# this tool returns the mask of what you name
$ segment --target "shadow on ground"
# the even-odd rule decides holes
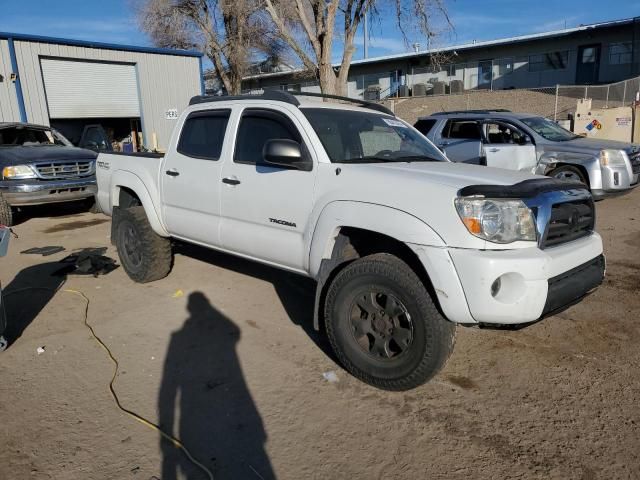
[[[313,321],[316,284],[314,280],[265,265],[194,245],[180,243],[176,249],[176,253],[181,254],[202,261],[245,275],[255,277],[273,284],[276,292],[291,321],[296,325],[301,327],[318,348],[333,361],[337,362],[326,336],[321,332],[316,331],[313,327]]]
[[[66,280],[66,275],[54,275],[65,265],[59,262],[48,262],[28,267],[19,272],[9,284],[2,286],[7,318],[7,325],[4,335],[10,346],[18,340],[27,328],[50,301],[56,293],[64,284]]]
[[[179,437],[195,458],[211,470],[216,479],[260,478],[267,480],[276,478],[264,447],[267,437],[262,421],[245,382],[236,351],[236,345],[240,338],[240,329],[228,318],[212,306],[204,294],[196,292],[189,295],[187,308],[189,315],[181,328],[172,334],[167,352],[158,402],[160,426],[167,432]],[[179,478],[206,479],[206,475],[187,459],[185,454],[163,438],[160,443],[163,457],[161,480],[175,480]],[[179,417],[179,425],[174,425]]]

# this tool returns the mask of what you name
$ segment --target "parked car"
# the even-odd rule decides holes
[[[7,318],[5,308],[5,306],[2,295],[2,287],[0,283],[0,351],[4,351],[7,347],[8,343],[4,336],[4,332],[6,331],[7,323]],[[10,236],[10,232],[9,228],[0,224],[0,257],[6,256]]]
[[[121,155],[100,153],[97,160],[98,202],[103,212],[112,216],[112,236],[125,272],[136,282],[144,283],[166,277],[172,266],[172,238],[219,250],[313,278],[317,281],[314,327],[324,326],[335,353],[347,370],[364,381],[383,389],[404,390],[422,384],[442,368],[453,349],[456,325],[527,324],[573,304],[601,283],[605,271],[601,237],[594,230],[594,203],[585,185],[500,169],[452,163],[421,134],[380,105],[314,101],[316,95],[267,92],[263,96],[195,97],[179,119],[166,156],[147,154]]]
[[[23,123],[0,123],[0,223],[9,226],[13,225],[13,214],[16,207],[90,199],[96,195],[95,171],[95,160],[97,153],[92,151],[75,147],[58,132],[49,127]]]
[[[113,151],[112,145],[105,130],[101,124],[66,123],[57,130],[61,134],[63,133],[64,137],[70,140],[73,145],[82,148],[92,150],[96,152],[104,151],[109,152]]]
[[[488,110],[476,111],[444,112],[421,118],[416,122],[415,127],[441,149],[450,160],[535,173],[561,179],[569,179],[579,181],[588,185],[594,198],[599,199],[609,196],[627,192],[637,184],[640,171],[640,146],[620,142],[586,138],[574,134],[548,119],[530,114]]]

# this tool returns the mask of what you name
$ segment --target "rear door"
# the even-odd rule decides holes
[[[222,164],[221,158],[228,157],[232,139],[226,139],[225,135],[232,111],[228,108],[204,110],[190,113],[183,125],[179,137],[165,157],[165,161],[160,173],[161,177],[163,207],[163,216],[167,230],[174,236],[214,246],[219,246],[221,170]]]
[[[525,133],[510,123],[499,121],[487,121],[482,124],[484,143],[484,154],[487,166],[512,170],[524,171],[533,173],[537,163],[536,151],[530,137]]]
[[[239,121],[232,160],[227,160],[223,167],[221,183],[222,212],[221,231],[221,241],[224,249],[300,271],[305,269],[308,257],[305,253],[304,238],[312,207],[317,169],[317,161],[311,171],[303,171],[267,165],[262,156],[264,144],[270,139],[283,139],[294,140],[302,145],[302,150],[311,156],[308,139],[298,119],[281,107],[274,106],[267,108],[244,108]]]
[[[436,144],[446,155],[451,160],[455,162],[461,162],[475,164],[484,164],[484,159],[482,156],[482,137],[480,125],[478,121],[471,119],[452,119],[447,121]]]

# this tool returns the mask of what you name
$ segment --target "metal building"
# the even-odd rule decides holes
[[[0,122],[19,121],[53,126],[72,140],[88,125],[99,124],[116,140],[127,139],[136,147],[143,145],[149,149],[164,150],[168,145],[176,118],[192,96],[204,93],[201,52],[151,48],[82,41],[0,32]]]
[[[351,62],[346,94],[355,98],[382,99],[393,97],[457,94],[470,90],[496,90],[550,87],[557,85],[590,85],[616,82],[640,75],[640,18],[628,18],[514,37],[449,46],[437,49],[413,51],[374,58],[357,59]],[[286,90],[319,92],[319,83],[314,79],[306,77],[304,70],[290,70],[257,74],[243,79],[243,89],[247,91],[275,88]],[[434,55],[439,61],[433,62]]]

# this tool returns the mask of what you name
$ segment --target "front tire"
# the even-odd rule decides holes
[[[588,182],[583,173],[579,168],[567,165],[556,168],[547,175],[553,178],[564,180],[571,180],[580,182],[588,186]]]
[[[375,254],[355,261],[340,271],[329,287],[325,305],[325,321],[328,338],[339,360],[351,374],[365,382],[381,389],[399,391],[412,389],[428,381],[445,365],[454,347],[456,326],[441,315],[420,279],[408,265],[393,255],[385,254]]]
[[[14,220],[13,216],[13,212],[12,208],[8,203],[3,197],[0,193],[0,225],[4,225],[8,227],[14,226],[13,225]]]
[[[158,280],[167,276],[171,269],[173,257],[170,240],[160,236],[152,230],[143,206],[129,208],[118,210],[115,235],[116,245],[121,264],[130,278],[139,283],[146,283]]]

